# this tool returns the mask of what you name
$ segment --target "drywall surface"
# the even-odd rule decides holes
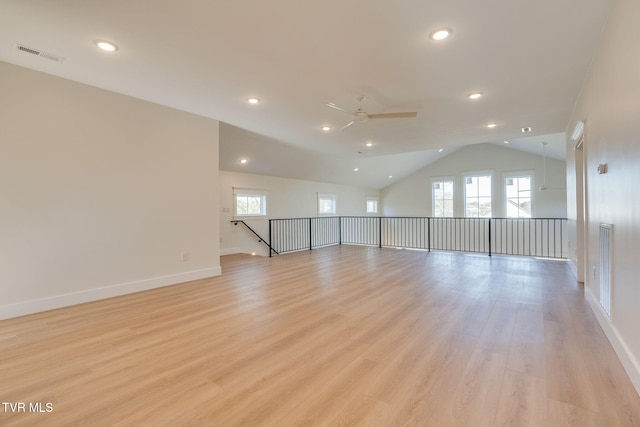
[[[0,317],[7,317],[178,282],[219,274],[218,161],[218,121],[190,114],[5,63],[0,63],[0,269]]]
[[[586,253],[584,278],[587,292],[598,302],[600,295],[599,267],[600,263],[599,224],[613,224],[613,247],[611,320],[602,315],[597,304],[594,308],[637,388],[640,392],[640,334],[637,329],[640,322],[640,266],[638,262],[640,250],[640,122],[640,57],[637,53],[640,28],[637,23],[640,12],[640,3],[633,0],[615,0],[597,52],[568,127],[571,131],[579,120],[585,120],[585,137],[582,151],[586,189],[584,200],[586,208],[584,242]],[[579,195],[575,191],[569,194],[569,205],[579,205]],[[571,176],[581,166],[575,159],[566,172]],[[598,164],[607,164],[607,173],[598,173]],[[575,216],[583,215],[576,208]],[[575,234],[584,232],[576,228]],[[568,149],[574,142],[568,141]]]
[[[489,144],[478,144],[464,147],[396,183],[384,188],[381,192],[384,216],[432,216],[431,183],[434,179],[446,178],[454,180],[454,216],[464,217],[464,177],[478,173],[492,175],[492,217],[505,217],[504,179],[509,175],[521,173],[532,174],[534,183],[533,217],[566,217],[566,178],[565,163],[558,159],[546,158],[546,184],[550,189],[543,191],[538,191],[543,182],[544,158],[533,154]]]

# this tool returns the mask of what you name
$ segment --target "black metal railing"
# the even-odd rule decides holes
[[[283,253],[339,244],[347,244],[432,250],[494,254],[554,258],[567,258],[567,218],[460,218],[337,216],[332,217],[269,219],[269,238],[272,251],[276,253]]]
[[[239,222],[240,223],[242,224],[254,235],[258,238],[258,242],[260,243],[264,243],[269,249],[270,257],[273,253],[278,254],[280,253],[273,248],[270,243],[271,239],[270,237],[269,241],[267,241],[263,238],[251,227],[244,221],[242,220],[233,220],[232,223],[237,226]]]

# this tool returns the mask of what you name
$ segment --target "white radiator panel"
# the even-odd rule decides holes
[[[601,224],[599,233],[600,253],[600,303],[603,308],[609,317],[611,318],[611,305],[612,283],[612,238],[613,226],[609,224]]]

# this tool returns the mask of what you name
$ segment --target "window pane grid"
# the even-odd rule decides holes
[[[506,179],[505,191],[506,195],[506,216],[510,218],[531,218],[532,212],[532,201],[531,180],[531,176],[521,176],[517,177],[510,177]]]
[[[435,217],[453,217],[453,180],[439,180],[432,182],[432,215]]]
[[[236,216],[266,216],[266,196],[262,195],[235,194],[235,200]]]
[[[325,195],[318,194],[318,215],[329,215],[336,214],[336,195],[331,195],[323,194]]]
[[[490,218],[492,215],[492,199],[491,190],[492,192],[491,175],[487,176],[473,176],[465,178],[465,217],[477,217]]]
[[[378,213],[378,199],[374,197],[368,197],[366,200],[366,212],[369,213]]]

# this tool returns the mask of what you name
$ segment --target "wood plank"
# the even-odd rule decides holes
[[[221,258],[224,275],[0,322],[0,401],[53,404],[52,413],[11,412],[0,408],[0,425],[212,425],[216,426],[345,425],[483,426],[524,425],[640,426],[640,399],[595,320],[567,264],[529,259],[396,250],[343,245],[271,258],[234,255]]]
[[[544,339],[545,341],[543,313],[539,311],[533,311],[520,307],[518,310],[508,356],[508,367],[514,370],[541,378],[544,378],[546,372]]]
[[[501,387],[499,403],[496,419],[493,425],[496,427],[535,427],[551,425],[556,425],[548,423],[548,400],[546,390],[546,384],[543,379],[510,369],[506,369],[503,383]]]

